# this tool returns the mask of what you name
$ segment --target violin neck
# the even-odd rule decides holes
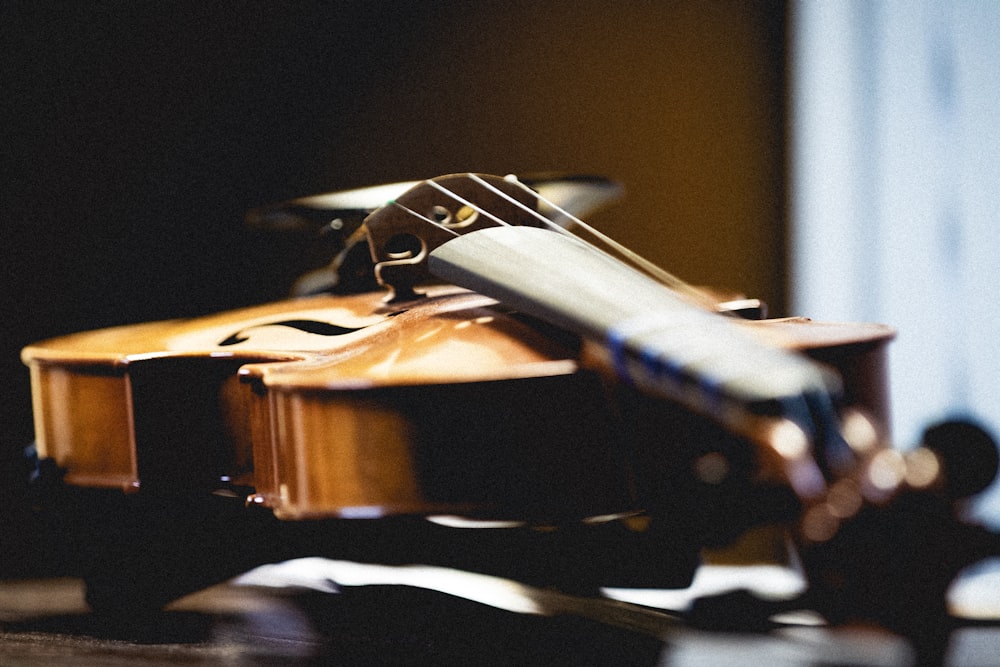
[[[839,390],[836,378],[802,356],[764,344],[722,315],[697,307],[665,286],[572,237],[537,228],[508,226],[478,230],[453,239],[430,252],[428,269],[439,278],[499,300],[520,311],[566,329],[604,346],[620,379],[709,415],[738,432],[748,413],[769,414],[790,418],[808,431],[813,429],[815,406]]]

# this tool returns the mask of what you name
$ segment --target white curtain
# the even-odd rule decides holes
[[[794,311],[817,319],[878,321],[894,325],[900,332],[889,353],[894,436],[901,447],[912,445],[929,422],[956,416],[972,417],[1000,436],[1000,162],[1000,3],[932,0],[868,1],[795,2],[791,22],[791,277]],[[992,524],[1000,524],[1000,491],[995,488],[976,510]]]

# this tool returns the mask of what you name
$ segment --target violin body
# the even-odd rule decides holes
[[[31,369],[38,449],[60,467],[68,484],[133,492],[158,489],[207,492],[232,486],[285,519],[353,517],[436,513],[547,522],[640,511],[644,501],[635,495],[635,480],[656,472],[634,466],[650,452],[676,452],[669,433],[650,434],[641,442],[624,434],[642,432],[623,423],[630,399],[583,363],[581,341],[573,335],[514,312],[492,299],[458,288],[440,285],[413,302],[386,304],[384,292],[304,297],[200,318],[132,325],[67,336],[31,345],[21,355]],[[884,348],[892,333],[886,326],[824,325],[802,320],[745,323],[834,365],[848,381],[849,400],[876,415],[884,412]]]
[[[386,307],[383,293],[306,297],[193,320],[140,324],[69,336],[29,346],[22,355],[32,371],[39,452],[57,462],[69,484],[136,491],[150,487],[209,490],[228,485],[252,490],[253,500],[286,518],[353,516],[438,512],[555,514],[569,509],[598,515],[624,506],[623,480],[612,472],[608,408],[600,404],[600,379],[579,367],[570,337],[560,340],[487,298],[455,288],[441,288],[414,304]]]

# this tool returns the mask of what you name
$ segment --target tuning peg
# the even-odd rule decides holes
[[[993,483],[1000,468],[1000,453],[993,437],[979,425],[967,420],[953,420],[931,425],[923,434],[921,445],[936,454],[944,473],[944,493],[952,501],[970,497],[983,491]]]

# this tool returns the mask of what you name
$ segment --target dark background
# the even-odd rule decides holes
[[[281,271],[301,248],[301,240],[255,232],[243,224],[243,213],[252,206],[325,191],[467,170],[518,174],[551,170],[599,174],[621,180],[626,200],[592,219],[603,230],[690,281],[741,290],[769,301],[775,315],[784,309],[784,6],[782,2],[405,2],[346,0],[338,2],[0,2],[0,228],[2,235],[0,370],[5,453],[31,440],[29,380],[17,357],[22,346],[41,338],[115,324],[200,314],[281,297]]]

